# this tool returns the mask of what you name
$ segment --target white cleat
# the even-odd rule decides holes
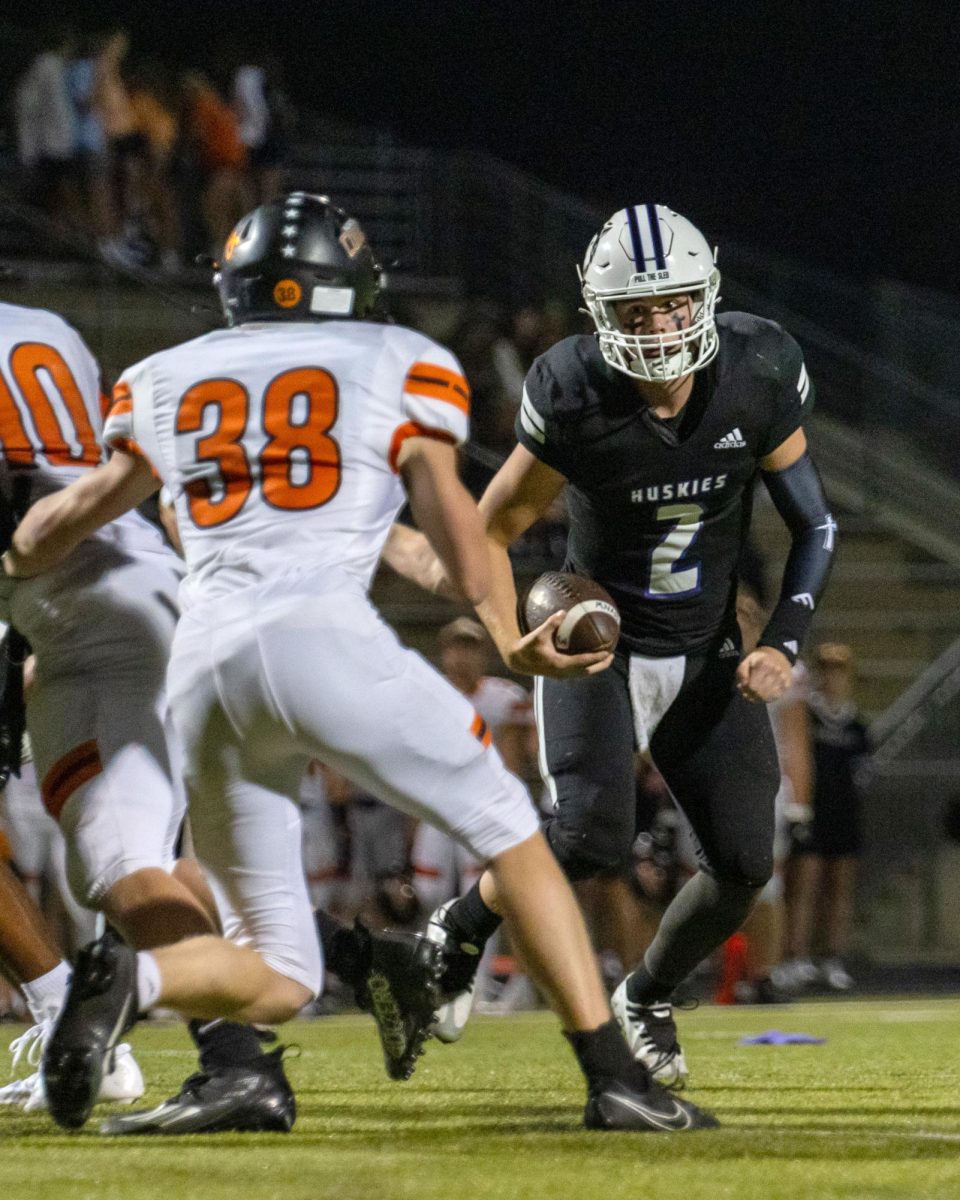
[[[16,1079],[0,1089],[0,1106],[13,1106],[27,1112],[44,1111],[48,1106],[39,1068],[44,1048],[54,1024],[52,1017],[32,1027],[9,1044],[13,1055],[11,1071],[15,1071],[22,1060],[36,1069],[25,1078]],[[104,1075],[98,1095],[98,1102],[134,1103],[146,1092],[143,1077],[129,1044],[121,1042],[112,1053],[113,1064]]]
[[[677,1032],[671,1003],[665,1002],[644,1006],[628,999],[626,978],[614,992],[610,1001],[612,1012],[620,1027],[630,1050],[636,1060],[646,1066],[653,1078],[664,1087],[683,1089],[689,1074],[683,1052],[677,1040]]]
[[[455,1042],[462,1036],[474,1006],[476,977],[482,953],[482,947],[466,943],[459,943],[443,918],[454,901],[450,900],[441,905],[429,918],[425,938],[443,948],[444,973],[441,978],[441,987],[448,998],[438,1009],[436,1019],[429,1031],[440,1041],[447,1044]]]

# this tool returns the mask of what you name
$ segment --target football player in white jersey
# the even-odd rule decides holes
[[[79,1126],[88,1116],[105,1054],[144,1006],[160,1003],[188,1016],[274,1022],[290,1019],[320,991],[323,967],[301,862],[297,788],[306,763],[316,756],[389,803],[438,823],[488,863],[520,950],[559,1015],[589,1084],[585,1123],[598,1128],[681,1130],[712,1125],[714,1119],[660,1089],[633,1059],[613,1022],[576,901],[539,832],[537,817],[521,784],[506,771],[470,702],[398,641],[368,602],[367,589],[391,523],[406,498],[458,589],[480,605],[488,594],[489,562],[478,511],[457,477],[455,447],[467,434],[469,391],[455,357],[420,333],[371,321],[381,274],[359,225],[323,198],[295,191],[243,218],[227,241],[217,280],[230,328],[155,355],[124,373],[105,435],[117,453],[96,473],[30,510],[2,561],[8,576],[39,576],[105,523],[167,484],[174,498],[188,570],[168,678],[176,724],[184,740],[191,820],[198,855],[229,902],[224,938],[200,936],[138,954],[108,938],[92,944],[79,959],[65,1008],[43,1058],[52,1113],[62,1125]],[[602,669],[608,655],[563,660],[569,671]],[[528,636],[549,654],[556,617]]]
[[[32,647],[36,664],[27,702],[27,722],[43,804],[65,835],[69,884],[79,902],[102,913],[133,947],[148,948],[214,929],[210,915],[174,868],[175,843],[186,812],[179,749],[173,733],[165,690],[165,672],[175,623],[182,566],[151,522],[132,512],[120,516],[79,545],[75,554],[41,579],[1,582],[0,613]],[[0,303],[0,511],[8,538],[15,522],[32,504],[57,494],[72,481],[90,477],[102,459],[104,408],[98,364],[78,333],[54,312]],[[264,1055],[256,1031],[232,1025],[194,1032],[204,1069],[234,1071],[242,1060],[263,1069],[263,1088],[270,1094],[266,1122],[275,1126],[278,1097],[286,1103],[288,1128],[294,1103],[277,1055]],[[37,1071],[6,1094],[6,1099],[33,1108],[44,1106],[42,1081]],[[31,1062],[50,1033],[53,998],[29,1035]],[[131,1062],[125,1099],[134,1100],[144,1091],[136,1064]],[[55,977],[63,1001],[66,969]],[[254,1125],[263,1112],[245,1113]]]

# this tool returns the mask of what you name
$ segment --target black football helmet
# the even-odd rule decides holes
[[[242,217],[228,238],[213,278],[229,325],[252,321],[367,318],[374,312],[381,286],[381,270],[358,222],[324,196],[294,190]]]

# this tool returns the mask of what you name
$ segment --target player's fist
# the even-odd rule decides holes
[[[790,685],[792,672],[791,662],[783,653],[771,646],[759,646],[742,660],[737,669],[736,682],[739,693],[751,702],[764,703],[779,699]]]

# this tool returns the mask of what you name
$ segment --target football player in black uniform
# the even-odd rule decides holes
[[[633,757],[636,750],[651,756],[697,835],[701,868],[669,905],[643,961],[614,992],[612,1006],[635,1055],[666,1084],[682,1084],[687,1072],[670,1005],[670,994],[692,969],[741,925],[772,870],[774,803],[780,772],[765,703],[782,695],[829,570],[836,532],[801,424],[812,403],[812,387],[797,343],[775,323],[743,312],[715,315],[720,277],[708,242],[687,219],[661,205],[645,204],[618,210],[593,238],[581,271],[582,291],[597,334],[566,338],[537,359],[528,373],[516,426],[518,444],[481,499],[497,583],[478,612],[511,670],[537,674],[535,699],[541,742],[541,768],[556,805],[546,830],[553,850],[572,878],[586,878],[626,862],[636,835]],[[609,670],[601,660],[567,662],[539,637],[521,637],[507,547],[546,510],[566,485],[570,523],[565,569],[593,577],[609,590],[622,612],[622,637]],[[759,472],[793,539],[779,600],[755,650],[743,657],[736,617],[737,565],[750,521],[752,487]],[[449,946],[478,948],[498,923],[496,891],[486,877],[441,917]],[[413,531],[398,529],[385,556],[398,569],[437,591],[444,581]]]

